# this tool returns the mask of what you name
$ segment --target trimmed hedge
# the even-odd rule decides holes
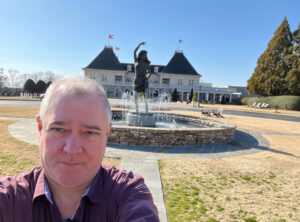
[[[290,110],[296,110],[300,111],[300,96],[272,96],[268,97],[245,97],[250,99],[247,100],[247,105],[252,105],[254,102],[259,103],[265,103],[269,104],[270,107],[275,107],[273,106],[278,105],[279,109]]]
[[[242,98],[240,102],[241,102],[242,105],[247,105],[248,104],[248,100],[253,97],[245,97],[243,98]],[[253,103],[252,102],[252,104],[253,104]]]

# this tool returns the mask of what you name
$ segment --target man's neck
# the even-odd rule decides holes
[[[89,184],[74,188],[68,188],[60,186],[60,185],[49,182],[49,184],[48,184],[50,188],[52,197],[56,204],[60,212],[63,219],[71,218],[72,216],[80,206],[80,201],[82,197],[82,196],[86,191],[88,188]]]

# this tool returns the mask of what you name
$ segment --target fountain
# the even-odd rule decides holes
[[[133,87],[133,93],[132,97],[129,93],[123,93],[121,102],[118,105],[119,110],[112,110],[113,123],[108,142],[126,145],[162,146],[198,146],[202,144],[228,142],[233,139],[236,126],[228,122],[206,117],[198,117],[162,112],[162,110],[167,110],[166,99],[169,100],[170,95],[163,93],[157,102],[150,103],[150,108],[151,112],[149,112],[148,93],[148,80],[151,76],[150,67],[150,62],[147,58],[147,52],[142,50],[137,58],[136,53],[140,46],[146,44],[142,42],[137,47],[134,52],[135,66],[135,77]],[[145,105],[143,110],[142,103],[140,100],[139,95],[140,93]],[[133,110],[135,106],[135,111]]]
[[[202,144],[230,142],[234,137],[236,126],[232,123],[223,120],[210,117],[182,115],[167,112],[168,108],[166,103],[162,106],[161,102],[150,102],[149,105],[151,114],[156,119],[155,124],[151,124],[151,126],[137,126],[133,124],[128,124],[128,115],[135,113],[134,108],[134,97],[126,95],[126,99],[123,98],[120,103],[111,106],[117,108],[112,110],[113,116],[112,127],[108,142],[114,144],[153,146],[198,146]],[[145,113],[143,107],[140,107],[141,113]]]

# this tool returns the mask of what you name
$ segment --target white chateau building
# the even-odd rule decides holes
[[[170,60],[167,65],[150,65],[152,75],[149,80],[149,98],[157,97],[165,93],[171,95],[174,89],[176,88],[178,92],[180,101],[186,101],[192,89],[195,94],[197,95],[198,101],[206,100],[215,103],[221,102],[223,96],[225,96],[226,102],[230,103],[235,98],[239,97],[241,93],[237,92],[236,88],[212,87],[211,83],[201,83],[199,79],[203,76],[197,72],[184,55],[182,51],[175,51],[174,55]],[[85,77],[90,78],[100,83],[106,91],[108,97],[113,98],[121,98],[123,92],[131,93],[132,91],[133,80],[135,75],[134,64],[132,63],[120,63],[111,46],[105,46],[103,50],[100,53],[87,67],[83,68],[85,75]]]

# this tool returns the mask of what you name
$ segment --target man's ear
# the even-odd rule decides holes
[[[41,133],[43,126],[42,121],[40,115],[37,114],[36,117],[36,119],[38,127],[39,135]]]
[[[112,123],[110,123],[106,132],[106,137],[108,137],[109,136],[112,125]]]

